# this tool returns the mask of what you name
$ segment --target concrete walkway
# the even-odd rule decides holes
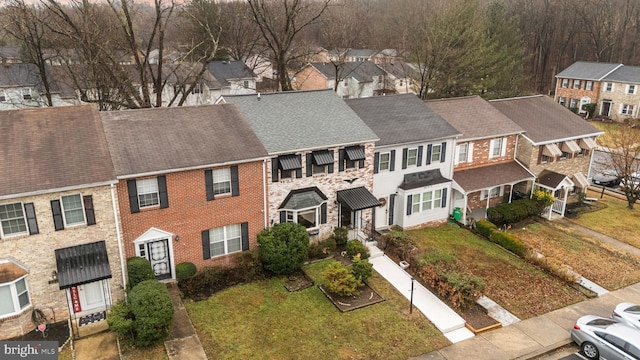
[[[453,360],[462,359],[487,360],[530,359],[570,343],[570,331],[574,324],[576,319],[587,314],[593,314],[608,317],[615,306],[621,302],[629,302],[640,303],[640,283],[628,287],[610,292],[602,296],[574,304],[551,312],[546,314],[518,322],[512,325],[476,335],[475,337],[452,345],[443,349],[414,358],[416,360]]]
[[[465,340],[474,336],[472,332],[465,327],[465,320],[429,291],[417,281],[413,281],[414,290],[413,293],[413,306],[422,313],[453,343]],[[404,296],[408,299],[411,299],[412,277],[386,255],[381,256],[372,257],[368,260],[373,264],[374,269],[391,284]]]
[[[181,299],[179,290],[177,284],[174,282],[167,285],[175,311],[173,320],[169,335],[165,340],[165,347],[170,360],[206,360],[207,358],[201,343],[192,324],[187,312]]]
[[[581,226],[570,221],[564,218],[554,221],[555,222],[564,225],[571,228],[576,231],[582,234],[590,237],[595,238],[601,241],[609,244],[620,250],[624,251],[635,256],[640,257],[640,249],[637,248],[621,241],[600,233],[587,228]]]

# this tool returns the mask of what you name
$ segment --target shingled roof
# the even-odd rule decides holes
[[[229,86],[230,84],[229,80],[248,79],[256,78],[256,76],[252,70],[242,61],[214,61],[207,64],[207,68],[208,70],[218,82],[224,86]]]
[[[578,79],[600,81],[606,76],[624,65],[623,64],[588,62],[579,61],[574,63],[556,75],[556,78],[563,78]]]
[[[478,96],[463,97],[426,101],[426,105],[441,116],[454,127],[460,131],[463,135],[457,140],[461,141],[490,138],[495,137],[516,134],[524,132],[523,128],[510,119],[485,100]]]
[[[381,139],[376,143],[377,146],[396,145],[454,137],[460,135],[459,131],[423,103],[415,94],[403,94],[380,97],[349,99],[345,101],[358,115]]]
[[[206,106],[162,108],[101,112],[107,139],[117,176],[123,178],[148,173],[179,171],[184,169],[210,166],[228,163],[248,161],[266,157],[267,153],[247,122],[234,105],[210,105]]]
[[[369,82],[373,81],[372,76],[380,76],[386,74],[383,70],[370,61],[361,61],[359,62],[349,62],[338,64],[338,76],[342,79],[350,77],[355,79],[359,82]],[[336,66],[332,63],[313,62],[309,65],[312,66],[328,79],[336,79]]]
[[[223,95],[224,102],[236,104],[241,112],[247,119],[269,153],[275,154],[301,150],[316,149],[378,141],[377,136],[344,101],[331,90],[316,90],[244,95]]]
[[[0,132],[4,139],[0,144],[0,168],[2,172],[0,179],[0,197],[42,191],[53,191],[57,189],[114,182],[116,178],[113,169],[101,121],[96,107],[92,105],[53,107],[0,111]]]
[[[571,111],[544,95],[532,96],[506,99],[492,100],[489,103],[513,121],[522,127],[525,131],[524,135],[536,145],[596,136],[603,134],[603,132],[599,130]]]

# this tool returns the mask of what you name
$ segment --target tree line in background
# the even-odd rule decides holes
[[[254,54],[270,59],[280,90],[292,90],[291,73],[303,66],[320,47],[327,49],[356,48],[379,50],[390,48],[398,50],[407,61],[415,65],[419,74],[418,91],[421,98],[436,98],[479,94],[487,99],[535,93],[548,93],[554,89],[554,75],[575,61],[616,62],[640,66],[640,3],[636,0],[250,0],[219,2],[212,0],[154,0],[150,2],[135,0],[105,0],[101,2],[44,0],[2,0],[0,11],[3,35],[0,41],[21,46],[24,58],[41,69],[44,86],[48,86],[45,65],[53,55],[61,55],[75,89],[82,89],[80,99],[99,103],[101,109],[136,108],[162,106],[161,94],[169,79],[180,84],[170,104],[181,105],[190,91],[202,78],[207,63],[215,59],[243,59]],[[181,54],[172,62],[156,61],[174,53]],[[131,65],[122,66],[124,58],[131,59]]]

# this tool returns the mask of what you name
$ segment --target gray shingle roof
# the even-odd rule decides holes
[[[603,80],[608,81],[622,82],[631,83],[636,83],[636,84],[640,83],[640,67],[634,66],[621,66],[610,74],[606,76]]]
[[[236,162],[266,157],[266,151],[245,120],[234,105],[210,105],[206,106],[162,108],[101,112],[108,143],[117,176],[124,176],[155,172],[166,172],[187,168]]]
[[[225,102],[236,104],[241,112],[246,118],[270,154],[274,154],[309,149],[320,149],[334,146],[365,143],[379,140],[377,136],[340,97],[331,90],[320,90],[318,91],[283,92],[257,95],[227,95],[223,97]]]
[[[9,64],[0,64],[0,89],[4,87],[31,87],[42,93],[45,91],[38,67],[34,64],[26,63],[9,63]],[[46,69],[48,75],[52,93],[57,93],[60,91],[58,86],[51,76],[51,67],[47,66]]]
[[[423,103],[416,95],[410,94],[376,97],[344,100],[381,139],[375,144],[378,146],[395,145],[453,137],[459,135],[459,131],[447,122],[440,116]]]
[[[370,61],[363,61],[361,62],[350,62],[338,64],[339,77],[343,79],[347,77],[355,78],[359,82],[369,82],[373,81],[372,76],[380,76],[385,74],[385,72]],[[329,63],[315,62],[310,65],[314,67],[328,79],[336,79],[336,66],[330,62]]]
[[[515,161],[507,162],[463,170],[455,171],[453,178],[467,193],[483,189],[486,189],[505,184],[513,184],[525,180],[534,179],[534,176],[530,173],[521,165]]]
[[[399,61],[401,62],[387,63],[383,63],[376,65],[384,71],[392,75],[397,78],[406,78],[419,79],[419,73],[417,70],[407,63]]]
[[[599,81],[614,70],[623,64],[607,63],[586,62],[578,61],[568,67],[556,75],[557,78],[562,78],[579,79]]]
[[[495,100],[489,101],[493,106],[519,125],[526,131],[525,136],[532,140],[536,145],[558,141],[584,137],[601,135],[602,132],[571,111],[544,95]]]
[[[478,96],[465,97],[435,100],[426,101],[425,103],[454,127],[459,130],[463,135],[458,140],[470,140],[488,138],[516,134],[524,132],[523,128],[510,119],[495,108],[490,103]]]
[[[207,64],[207,70],[224,86],[229,86],[230,84],[229,80],[238,79],[249,79],[257,77],[252,70],[242,61],[213,61]]]
[[[115,180],[115,176],[110,157],[101,121],[96,107],[92,105],[53,107],[0,111],[0,132],[4,140],[0,145],[0,168],[2,172],[0,179],[0,196],[102,183]]]

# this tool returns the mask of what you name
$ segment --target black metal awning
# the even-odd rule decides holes
[[[320,166],[324,165],[333,164],[334,160],[333,156],[333,152],[328,150],[324,150],[322,151],[315,151],[312,153],[313,157],[313,160],[315,164]]]
[[[352,146],[350,147],[346,147],[345,150],[348,160],[353,161],[361,160],[365,159],[365,151],[363,146]]]
[[[398,187],[404,190],[408,190],[450,182],[451,180],[443,177],[439,169],[434,169],[405,175],[403,183]]]
[[[341,205],[346,207],[352,211],[356,211],[376,207],[382,205],[365,187],[359,187],[355,188],[337,191],[337,200]]]
[[[105,240],[96,242],[69,247],[55,250],[56,263],[60,290],[64,289],[113,277],[112,276],[107,254]]]
[[[292,170],[299,169],[303,166],[301,166],[301,162],[298,156],[296,155],[283,155],[278,157],[279,165],[282,170]]]

